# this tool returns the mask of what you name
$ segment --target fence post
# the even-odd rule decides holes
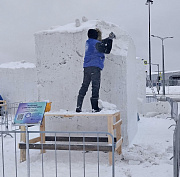
[[[30,165],[29,152],[29,137],[28,126],[27,123],[25,127],[26,129],[26,151],[27,165],[27,177],[30,177]]]

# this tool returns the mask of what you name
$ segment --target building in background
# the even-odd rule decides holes
[[[165,74],[165,85],[168,86],[180,86],[180,71],[166,71]],[[158,73],[152,73],[152,82],[153,86],[156,86],[158,81]],[[162,84],[162,74],[160,71],[160,76],[159,80],[161,86]]]

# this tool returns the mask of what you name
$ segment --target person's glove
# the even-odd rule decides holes
[[[113,39],[117,37],[115,35],[112,31],[109,35],[109,39]]]

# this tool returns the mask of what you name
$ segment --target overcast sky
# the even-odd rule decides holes
[[[86,16],[89,20],[100,19],[114,23],[120,26],[127,31],[134,41],[136,48],[136,56],[148,60],[148,36],[149,32],[148,21],[148,7],[145,0],[69,0],[13,0],[0,0],[0,63],[24,60],[32,62],[36,62],[35,55],[34,33],[41,30],[47,29],[53,26],[63,25],[74,22],[76,18],[82,18],[82,16]],[[180,63],[179,59],[180,53],[180,28],[179,30],[180,22],[180,0],[154,0],[154,2],[151,6],[151,34],[157,35],[161,37],[173,36],[173,39],[167,39],[164,41],[165,49],[165,70],[169,71],[172,70],[180,70]],[[152,58],[152,63],[156,64],[160,64],[160,70],[162,66],[162,61],[161,40],[157,38],[151,38]],[[152,65],[152,71],[156,71],[157,67]]]

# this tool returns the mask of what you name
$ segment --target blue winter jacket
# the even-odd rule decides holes
[[[105,57],[104,53],[107,54],[109,54],[112,48],[112,39],[107,38],[102,40],[103,41],[99,41],[95,39],[91,38],[89,38],[86,42],[84,64],[84,68],[93,66],[98,67],[102,70],[104,67],[104,63]]]
[[[96,44],[100,42],[101,41],[99,41],[95,39],[90,38],[86,41],[85,52],[84,63],[83,67],[86,68],[84,67],[89,67],[93,66],[98,67],[102,70],[104,67],[104,63],[105,57],[104,53],[99,52],[96,48]]]

